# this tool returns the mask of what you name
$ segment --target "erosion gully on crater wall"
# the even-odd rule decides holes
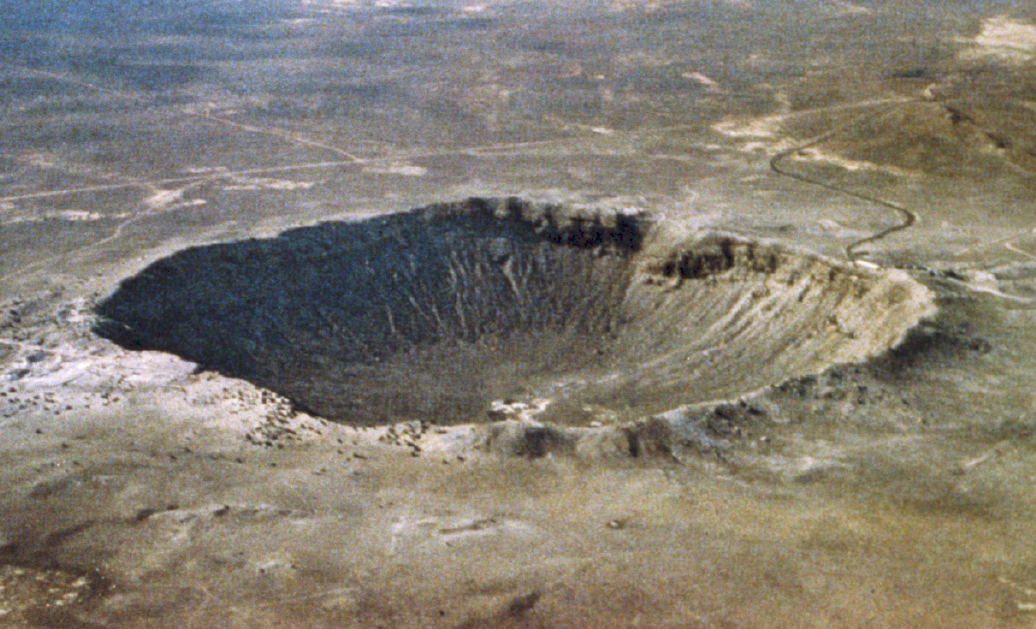
[[[687,405],[734,399],[792,378],[882,353],[899,342],[908,329],[935,310],[930,292],[901,271],[870,268],[717,233],[677,238],[645,215],[597,212],[536,205],[518,200],[471,199],[358,222],[333,222],[287,231],[276,238],[194,247],[158,261],[125,282],[98,307],[97,333],[131,349],[168,351],[210,369],[275,390],[306,411],[358,426],[414,420],[451,424],[484,421],[503,405],[523,402],[542,411],[537,419],[578,426],[603,418],[630,421]]]

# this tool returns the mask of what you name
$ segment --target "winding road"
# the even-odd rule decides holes
[[[770,159],[769,166],[774,173],[858,199],[895,211],[902,217],[902,222],[871,235],[857,240],[846,246],[846,253],[849,259],[854,260],[860,257],[858,250],[863,245],[880,240],[894,233],[910,228],[918,221],[918,215],[911,210],[897,203],[869,195],[852,191],[802,174],[791,171],[781,165],[786,158],[823,143],[854,125],[881,117],[906,104],[918,102],[914,99],[903,101],[899,101],[892,105],[853,119],[807,142],[779,152]]]

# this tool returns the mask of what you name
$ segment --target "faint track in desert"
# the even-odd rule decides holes
[[[290,141],[296,144],[330,151],[348,159],[355,163],[365,163],[367,160],[334,146],[274,128],[264,128],[244,123],[234,121],[224,117],[215,115],[207,110],[200,112],[187,108],[181,108],[180,111],[187,116],[209,121],[236,129],[245,132],[266,135]]]
[[[338,147],[276,128],[266,128],[217,115],[208,110],[198,111],[188,107],[178,107],[166,112],[173,117],[194,118],[210,124],[216,124],[237,132],[263,135],[298,145],[328,151],[343,159],[282,164],[282,165],[234,170],[219,170],[179,177],[146,179],[114,173],[107,173],[112,182],[2,196],[0,203],[38,200],[78,194],[90,194],[123,190],[136,190],[158,193],[171,187],[191,188],[229,178],[253,175],[266,175],[299,171],[375,165],[409,159],[456,154],[466,154],[476,157],[507,151],[515,151],[532,146],[551,145],[571,139],[563,138],[540,141],[490,144],[383,156],[365,159]],[[163,204],[158,207],[146,207],[117,223],[107,235],[91,243],[41,259],[21,267],[12,269],[0,277],[0,282],[5,282],[120,239],[130,226],[180,206]],[[113,87],[85,80],[75,75],[0,61],[5,66],[14,71],[52,78],[84,89],[134,101],[146,105],[150,103],[151,99]]]
[[[1007,250],[1031,260],[1036,260],[1036,255],[1035,255],[1019,248],[1016,244],[1036,234],[1036,228],[1026,228],[1026,229],[1015,232],[1007,236],[993,240],[979,243],[969,247],[959,252],[958,255],[962,256],[977,251],[997,247],[1002,247]]]

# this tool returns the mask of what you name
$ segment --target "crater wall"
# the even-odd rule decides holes
[[[288,231],[274,238],[191,248],[156,262],[125,282],[97,308],[96,332],[129,348],[171,352],[205,367],[279,392],[300,407],[327,418],[362,425],[420,419],[444,424],[481,421],[495,401],[547,400],[542,416],[560,423],[579,424],[603,418],[636,419],[682,405],[732,398],[840,363],[862,360],[896,345],[908,329],[935,310],[928,290],[901,271],[867,268],[718,233],[675,240],[644,215],[591,212],[531,204],[515,199],[471,199],[358,222],[334,222]]]

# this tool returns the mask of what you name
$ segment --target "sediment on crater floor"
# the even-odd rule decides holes
[[[207,368],[275,390],[300,407],[330,419],[364,425],[419,419],[441,423],[483,421],[494,402],[541,399],[538,418],[575,425],[604,417],[629,421],[687,404],[735,398],[785,380],[882,353],[899,342],[907,330],[934,311],[930,292],[901,271],[867,268],[721,234],[706,234],[678,241],[644,215],[579,211],[519,201],[472,199],[356,222],[333,222],[287,231],[274,238],[195,247],[158,261],[127,280],[97,308],[96,332],[128,348],[171,352]]]

